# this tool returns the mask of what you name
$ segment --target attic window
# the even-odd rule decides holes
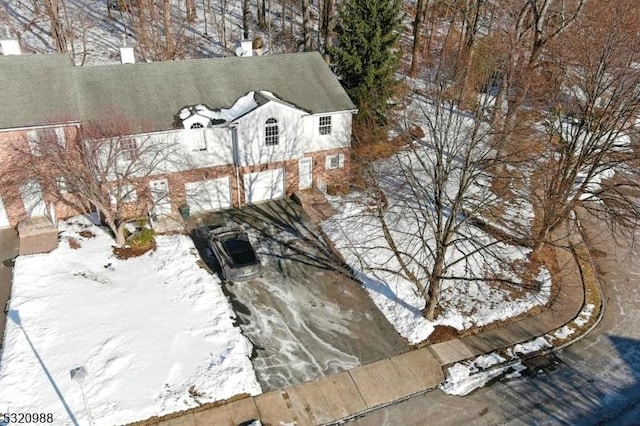
[[[196,122],[197,123],[193,123],[190,127],[192,129],[199,129],[204,128],[204,125],[202,123]]]
[[[266,121],[265,126],[265,144],[268,146],[277,146],[279,142],[279,128],[277,120],[273,118],[271,118]]]
[[[331,116],[322,116],[320,117],[319,118],[319,134],[322,135],[327,135],[331,134]]]

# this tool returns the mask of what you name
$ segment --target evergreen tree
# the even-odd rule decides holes
[[[328,50],[336,72],[346,90],[360,110],[359,119],[366,120],[371,118],[378,124],[385,124],[388,110],[388,101],[397,85],[394,75],[397,69],[400,54],[396,49],[400,35],[401,13],[401,0],[345,0],[340,7],[336,46]]]

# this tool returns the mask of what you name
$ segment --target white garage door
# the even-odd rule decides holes
[[[185,185],[187,204],[189,205],[191,213],[198,213],[227,208],[231,207],[231,198],[230,177],[225,177],[216,179],[188,183]]]
[[[7,213],[5,207],[1,198],[0,199],[0,228],[8,227],[10,224]]]
[[[285,194],[284,191],[284,169],[280,169],[270,170],[262,172],[253,173],[244,175],[245,203],[252,203],[274,199],[283,198]]]

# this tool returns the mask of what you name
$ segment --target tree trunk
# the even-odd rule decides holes
[[[420,28],[422,23],[422,19],[424,6],[424,0],[418,0],[417,2],[415,15],[413,27],[413,42],[411,58],[410,77],[415,78],[417,74],[417,69],[418,55],[420,43]]]
[[[59,9],[58,0],[45,0],[45,6],[50,23],[51,31],[51,36],[56,46],[57,53],[66,53],[68,50],[66,35],[61,21],[59,15]]]
[[[427,305],[424,312],[425,318],[430,321],[433,321],[436,317],[436,310],[439,305],[441,290],[442,277],[444,272],[445,260],[445,255],[444,257],[445,250],[440,250],[437,255],[429,279],[429,286],[427,294]]]
[[[311,24],[310,4],[310,0],[302,0],[303,27],[303,37],[304,51],[307,52],[312,50]]]
[[[175,43],[173,29],[171,19],[171,0],[163,0],[163,22],[165,29],[165,39],[166,49],[170,57],[175,51]]]
[[[324,40],[324,44],[323,55],[326,62],[329,62],[329,52],[333,45],[333,41],[335,37],[336,20],[334,11],[335,7],[335,0],[324,0],[323,12],[322,29],[321,31],[323,35]]]
[[[195,0],[185,0],[186,18],[188,23],[194,22],[196,17],[196,7]]]
[[[242,20],[243,26],[243,39],[248,41],[249,37],[249,33],[251,21],[250,0],[243,0],[242,6],[243,22]]]

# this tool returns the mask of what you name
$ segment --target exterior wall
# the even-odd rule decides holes
[[[146,134],[135,135],[136,139],[180,147],[175,153],[185,159],[174,164],[167,164],[151,176],[139,180],[135,185],[137,200],[124,206],[126,213],[131,217],[144,214],[150,209],[150,180],[167,178],[172,212],[176,212],[186,199],[185,183],[224,177],[230,177],[233,207],[243,206],[245,198],[243,180],[245,174],[280,168],[285,169],[285,189],[287,196],[299,189],[299,159],[310,156],[313,160],[313,186],[317,186],[318,178],[329,184],[344,183],[349,178],[350,156],[351,113],[338,113],[311,115],[277,102],[269,102],[236,120],[239,168],[234,167],[232,128],[228,125],[203,129],[182,129]],[[19,188],[7,188],[0,195],[12,227],[27,216]],[[51,194],[55,189],[41,183],[47,205],[54,204],[57,218],[65,218],[86,212],[75,202],[73,194],[64,195],[67,202],[54,200]],[[28,148],[27,133],[34,128],[0,132],[0,173],[6,166],[7,156],[2,150],[21,140]],[[278,121],[279,137],[278,146],[266,146],[265,141],[265,124],[270,117]],[[327,155],[344,154],[343,168],[327,170],[325,162]],[[319,132],[319,118],[330,114],[332,122],[331,134],[322,136]],[[68,141],[74,137],[78,127],[74,125],[66,128]]]
[[[274,102],[270,102],[265,105],[249,113],[237,120],[238,126],[238,155],[239,165],[243,167],[301,158],[308,147],[308,138],[304,131],[303,118],[304,112]],[[265,140],[265,129],[266,121],[271,118],[277,119],[279,134],[279,141],[277,146],[267,146]]]
[[[320,151],[348,147],[351,145],[351,137],[352,115],[350,112],[342,112],[340,113],[331,113],[305,116],[303,120],[304,122],[304,130],[308,140],[305,152],[316,151]],[[320,117],[331,116],[331,133],[326,135],[319,134],[319,125]]]
[[[64,129],[64,133],[66,140],[71,140],[76,137],[78,128],[75,124],[70,125],[50,126],[35,126],[27,128],[5,131],[0,131],[0,175],[10,167],[9,163],[16,149],[23,150],[29,150],[28,140],[30,132],[38,131],[42,129]],[[22,220],[28,216],[25,206],[24,199],[19,186],[13,186],[3,185],[0,188],[0,194],[11,226],[15,226]],[[51,191],[46,182],[37,181],[42,190],[47,214],[51,205],[55,207],[55,214],[59,217],[66,217],[83,213],[83,211],[79,211],[70,207],[69,205],[58,202],[50,195]],[[73,201],[72,195],[68,195],[70,201]]]

